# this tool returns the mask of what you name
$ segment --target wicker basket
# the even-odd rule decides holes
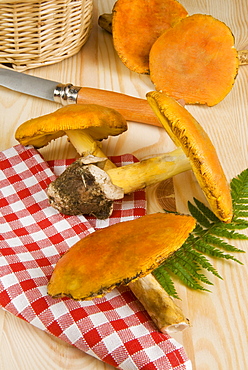
[[[18,71],[23,71],[28,69],[56,63],[77,53],[87,40],[90,31],[93,7],[93,0],[24,0],[21,2],[10,0],[6,1],[0,0],[0,64],[14,69]]]

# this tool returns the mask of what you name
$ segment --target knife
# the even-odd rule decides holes
[[[75,86],[71,83],[65,84],[45,79],[3,68],[0,68],[0,85],[7,88],[18,92],[37,97],[65,105],[72,104],[98,104],[112,108],[120,112],[124,116],[126,120],[131,121],[144,123],[160,127],[162,126],[146,100],[115,92],[93,88]]]

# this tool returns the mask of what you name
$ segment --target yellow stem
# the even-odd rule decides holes
[[[102,158],[107,158],[106,155],[102,152],[100,143],[92,138],[91,135],[87,134],[85,131],[81,130],[67,130],[66,133],[71,143],[77,151],[78,152],[80,156],[84,156],[91,155]],[[110,160],[106,159],[106,162],[104,162],[104,170],[107,170],[111,168],[114,168],[115,166]]]
[[[107,172],[113,184],[118,186],[123,189],[125,194],[131,193],[136,190],[141,189],[164,180],[172,177],[179,173],[192,169],[188,159],[181,148],[178,148],[171,152],[154,157],[132,164],[120,167],[116,167],[106,156],[101,149],[100,143],[96,141],[88,134],[82,130],[68,130],[66,133],[71,143],[75,148],[80,156],[94,155],[95,157],[106,158],[103,169]]]
[[[183,152],[181,148],[177,148],[177,149],[169,153],[164,154],[151,158],[132,164],[120,167],[113,168],[105,171],[110,176],[112,183],[122,188],[125,194],[127,194],[139,189],[141,189],[153,184],[160,182],[164,180],[172,177],[180,173],[191,169],[191,166],[187,157]]]

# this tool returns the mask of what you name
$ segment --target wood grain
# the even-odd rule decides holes
[[[183,332],[175,335],[175,339],[184,345],[195,370],[247,370],[248,328],[247,308],[248,304],[248,254],[238,255],[244,266],[231,262],[212,261],[224,280],[209,276],[214,285],[210,287],[212,293],[199,293],[193,292],[178,284],[177,288],[181,299],[178,303],[182,307],[192,326]],[[78,54],[53,66],[44,67],[26,72],[34,75],[67,83],[116,91],[144,99],[146,92],[155,89],[147,76],[141,76],[129,71],[121,62],[114,51],[111,36],[97,26],[98,14],[111,12],[115,0],[95,0],[93,26],[89,40]],[[110,370],[111,367],[48,335],[0,309],[0,370],[65,369]],[[248,66],[244,66],[240,69],[233,89],[223,101],[214,107],[191,106],[187,108],[198,120],[209,134],[216,148],[225,172],[229,180],[248,167]],[[19,124],[30,118],[51,112],[58,108],[57,104],[25,96],[0,88],[0,151],[16,144],[14,133]],[[151,155],[173,150],[174,145],[163,129],[129,121],[129,131],[117,138],[111,138],[103,143],[103,148],[108,155],[115,155],[129,152],[141,159]],[[190,14],[197,13],[210,14],[225,22],[231,28],[236,40],[235,46],[240,50],[248,48],[248,35],[247,31],[248,5],[247,0],[180,0]],[[181,212],[187,212],[187,201],[195,197],[205,201],[191,171],[174,177],[177,210]],[[52,143],[41,151],[45,159],[73,157],[77,154],[66,139],[62,138]],[[148,198],[148,212],[155,212],[161,210],[161,197],[155,187],[147,190]],[[234,242],[237,247],[247,250],[248,242]]]

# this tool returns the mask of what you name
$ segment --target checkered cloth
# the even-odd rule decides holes
[[[170,337],[157,331],[145,310],[126,286],[108,293],[105,297],[83,302],[77,302],[70,299],[54,299],[48,296],[46,287],[55,265],[61,255],[80,239],[97,229],[115,223],[136,218],[145,214],[145,195],[143,191],[138,191],[122,200],[115,202],[113,215],[107,220],[97,220],[92,217],[62,215],[50,206],[46,194],[47,185],[68,165],[70,161],[54,161],[47,163],[42,159],[38,152],[31,147],[26,148],[19,145],[0,153],[0,204],[1,208],[0,225],[0,305],[11,313],[37,327],[60,338],[87,353],[117,368],[125,370],[143,369],[171,370],[169,369],[186,370],[191,369],[191,364],[182,346]],[[131,155],[115,158],[119,164],[127,164],[134,160]]]

